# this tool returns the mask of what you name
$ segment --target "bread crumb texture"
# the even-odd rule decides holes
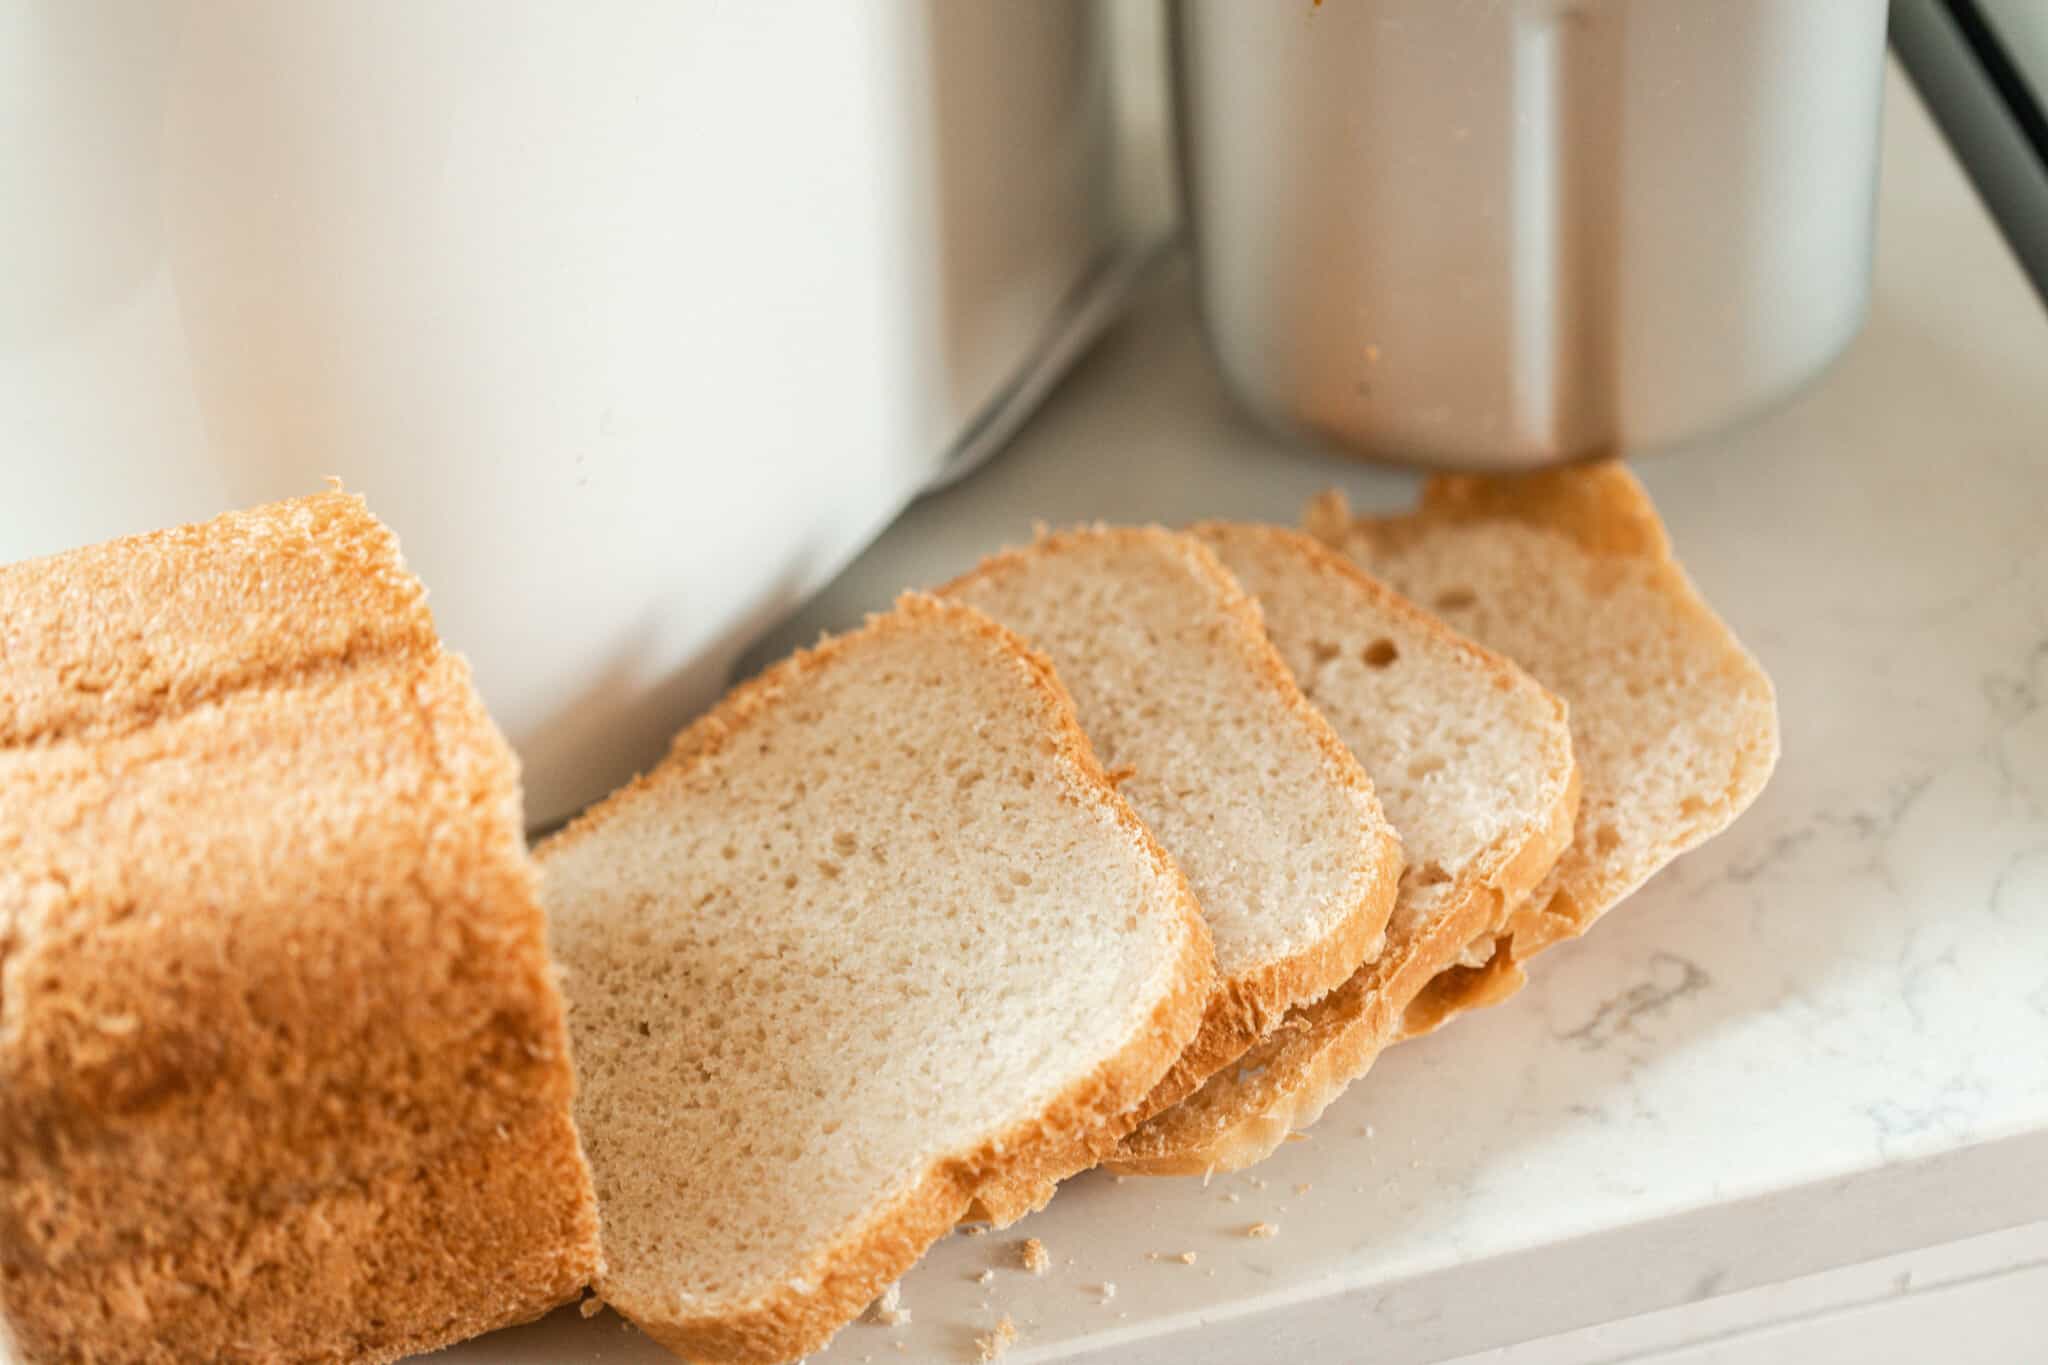
[[[901,1305],[900,1284],[892,1283],[868,1306],[863,1315],[865,1321],[888,1327],[910,1324],[912,1320],[911,1311]]]
[[[1012,1319],[1006,1314],[996,1324],[993,1330],[976,1338],[977,1359],[982,1362],[991,1362],[1004,1355],[1017,1339],[1018,1331]]]
[[[1018,1244],[1018,1257],[1021,1268],[1035,1276],[1044,1276],[1049,1269],[1052,1261],[1040,1238],[1026,1238]]]
[[[577,1296],[599,1266],[590,1183],[570,1120],[570,1064],[523,835],[515,760],[479,704],[463,661],[443,651],[394,539],[352,495],[328,493],[0,569],[0,1307],[23,1362],[390,1360],[538,1315]]]

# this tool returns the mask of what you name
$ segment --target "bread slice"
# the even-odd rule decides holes
[[[1290,1008],[1325,995],[1378,951],[1399,876],[1401,852],[1365,772],[1300,690],[1264,632],[1256,605],[1199,540],[1157,528],[1095,528],[1064,532],[992,557],[943,591],[984,610],[1045,650],[1075,698],[1082,725],[1138,814],[1186,873],[1214,938],[1218,983],[1200,1034],[1131,1122],[1174,1104],[1276,1027]],[[982,1210],[1003,1222],[1044,1198],[1042,1189],[1029,1193],[985,1191]]]
[[[1463,639],[1343,558],[1301,533],[1269,526],[1211,523],[1193,528],[1262,607],[1268,632],[1305,692],[1369,771],[1408,856],[1383,952],[1328,996],[1292,1010],[1283,1026],[1191,1096],[1130,1134],[1109,1166],[1122,1172],[1190,1175],[1239,1169],[1272,1153],[1292,1131],[1308,1126],[1397,1036],[1408,1004],[1478,936],[1490,940],[1568,842],[1579,795],[1565,706],[1509,662]]]
[[[891,613],[768,670],[683,733],[669,759],[543,845],[544,890],[566,974],[573,1045],[584,1080],[577,1110],[596,1174],[609,1265],[599,1289],[610,1303],[671,1349],[699,1361],[782,1361],[818,1348],[950,1229],[986,1180],[1041,1180],[1048,1153],[1090,1144],[1155,1085],[1196,1030],[1214,977],[1208,937],[1186,883],[1102,773],[1051,670],[1008,632],[963,605],[909,595]]]
[[[1484,965],[1453,968],[1419,1000],[1410,1028],[1421,1032],[1462,1010],[1510,995],[1522,982],[1521,964],[1541,949],[1579,934],[1670,860],[1725,828],[1761,791],[1778,758],[1779,732],[1773,688],[1758,663],[1705,603],[1678,563],[1648,495],[1624,466],[1610,462],[1513,477],[1447,477],[1430,480],[1416,513],[1382,520],[1354,520],[1339,496],[1325,494],[1308,508],[1308,526],[1458,629],[1512,659],[1568,701],[1584,791],[1572,846],[1507,926]]]
[[[444,652],[394,539],[354,497],[330,493],[0,569],[0,1312],[24,1361],[391,1360],[538,1315],[579,1294],[599,1268],[595,1205],[572,1121],[570,1056],[524,840],[515,759],[479,704],[462,660]]]

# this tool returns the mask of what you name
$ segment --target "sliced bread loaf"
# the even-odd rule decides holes
[[[1109,1142],[1195,1033],[1214,978],[1208,936],[1184,880],[1101,772],[1056,677],[1010,633],[960,604],[910,595],[894,611],[768,670],[683,733],[668,760],[543,844],[544,891],[571,1000],[570,1027],[582,1082],[577,1109],[596,1175],[608,1262],[602,1296],[668,1347],[703,1361],[783,1361],[820,1347],[954,1224],[989,1180],[1042,1181],[1058,1154]]]
[[[1501,934],[1484,965],[1454,967],[1419,1000],[1411,1028],[1423,1030],[1461,1010],[1509,995],[1521,982],[1521,963],[1551,944],[1576,936],[1673,858],[1725,828],[1761,792],[1779,753],[1774,691],[1762,668],[1702,599],[1677,561],[1648,496],[1625,467],[1612,462],[1513,477],[1431,479],[1416,513],[1385,519],[1355,520],[1339,496],[1325,494],[1308,508],[1308,528],[1468,635],[1511,658],[1569,702],[1574,748],[1582,768],[1582,799],[1573,844]]]
[[[1305,692],[1369,771],[1408,858],[1382,953],[1324,999],[1295,1007],[1281,1027],[1179,1104],[1157,1115],[1123,1140],[1111,1169],[1150,1174],[1192,1174],[1239,1169],[1273,1152],[1291,1131],[1307,1126],[1397,1035],[1410,1002],[1477,937],[1487,941],[1555,861],[1571,835],[1578,783],[1564,705],[1513,665],[1451,632],[1342,557],[1301,533],[1269,526],[1211,523],[1193,529],[1260,603],[1269,634]]]
[[[1185,871],[1214,938],[1219,983],[1200,1033],[1132,1122],[1176,1103],[1278,1025],[1289,1008],[1326,995],[1378,951],[1398,880],[1401,851],[1364,771],[1301,691],[1262,628],[1257,606],[1199,540],[1154,527],[1075,529],[993,557],[944,591],[987,612],[1045,650],[1075,699],[1081,723],[1141,818]],[[1013,1201],[984,1197],[984,1208],[1000,1222],[1018,1211]]]
[[[0,569],[0,1312],[23,1361],[390,1360],[540,1314],[581,1292],[599,1268],[595,1204],[572,1120],[569,1052],[523,835],[515,759],[481,707],[462,660],[444,652],[394,539],[355,498],[334,492]]]

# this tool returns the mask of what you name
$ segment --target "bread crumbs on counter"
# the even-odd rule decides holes
[[[1191,1250],[1178,1253],[1147,1252],[1148,1259],[1156,1261],[1168,1261],[1186,1265],[1194,1265],[1197,1259],[1197,1253]]]
[[[605,1304],[601,1297],[593,1294],[583,1300],[579,1306],[579,1312],[582,1318],[587,1319],[593,1318],[603,1311]]]
[[[1294,1188],[1294,1193],[1299,1196],[1308,1194],[1312,1190],[1312,1185],[1308,1183],[1299,1183]]]
[[[1277,1225],[1266,1221],[1260,1221],[1252,1224],[1245,1229],[1244,1235],[1251,1238],[1270,1239],[1277,1236],[1279,1229]]]
[[[1240,1195],[1233,1191],[1224,1193],[1223,1197],[1224,1201],[1230,1203],[1236,1203],[1240,1202]]]
[[[891,1284],[878,1298],[869,1305],[863,1315],[864,1320],[884,1326],[891,1327],[908,1324],[913,1320],[910,1310],[901,1307],[900,1285]]]
[[[1040,1238],[1025,1238],[1017,1247],[1019,1262],[1022,1268],[1035,1276],[1044,1276],[1050,1267],[1051,1259]]]
[[[993,1282],[995,1275],[993,1269],[985,1268],[972,1277],[978,1284],[987,1285]]]
[[[971,1223],[960,1226],[959,1231],[968,1237],[979,1237],[985,1235],[989,1230],[989,1225],[984,1223]]]
[[[1001,1357],[1017,1339],[1017,1330],[1012,1319],[1007,1315],[1000,1318],[991,1332],[977,1337],[978,1359],[982,1362],[992,1362]]]
[[[1094,1287],[1100,1301],[1106,1303],[1114,1299],[1117,1292],[1117,1287],[1115,1283],[1105,1281]]]
[[[1266,1188],[1266,1181],[1259,1177],[1251,1176],[1247,1177],[1248,1181],[1255,1189],[1262,1190]]]

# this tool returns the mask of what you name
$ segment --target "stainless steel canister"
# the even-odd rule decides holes
[[[1263,419],[1378,458],[1441,466],[1512,468],[1681,441],[1774,401],[1825,367],[1855,333],[1866,307],[1871,259],[1886,14],[1885,0],[1177,0],[1174,43],[1185,191],[1210,340],[1230,387]]]

